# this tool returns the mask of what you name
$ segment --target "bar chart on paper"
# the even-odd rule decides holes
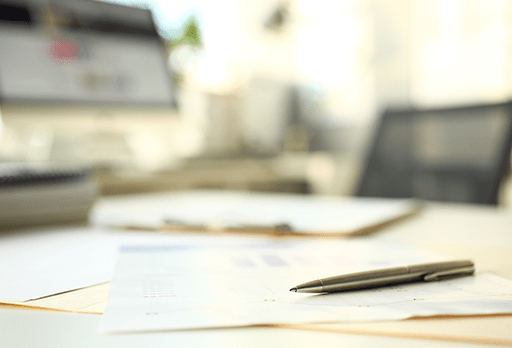
[[[106,333],[242,326],[262,324],[279,324],[329,322],[346,322],[403,319],[413,316],[426,316],[444,314],[512,313],[512,295],[512,282],[490,274],[484,274],[439,282],[411,284],[343,293],[310,295],[289,292],[290,287],[311,279],[356,271],[443,260],[441,256],[403,245],[349,241],[338,242],[287,241],[275,242],[250,242],[236,247],[219,249],[191,248],[186,246],[126,247],[121,250],[119,260],[111,286],[100,331]]]

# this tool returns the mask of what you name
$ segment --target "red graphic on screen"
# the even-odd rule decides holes
[[[56,37],[53,41],[50,46],[50,57],[56,62],[60,64],[64,64],[72,62],[78,57],[80,48],[78,43],[70,38],[64,37]]]

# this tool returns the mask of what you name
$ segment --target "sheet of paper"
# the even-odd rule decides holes
[[[62,311],[78,313],[97,314],[102,315],[106,304],[110,282],[95,285],[46,297],[39,299],[27,301],[12,301],[0,300],[0,306],[5,307],[11,306],[18,307],[32,308]]]
[[[236,241],[235,237],[227,238],[201,236],[173,234],[172,236],[152,233],[113,231],[109,229],[97,227],[70,227],[66,228],[56,228],[21,230],[0,234],[0,302],[25,301],[39,298],[110,281],[113,273],[119,247],[125,244],[142,243],[146,244],[171,242],[180,244],[185,243],[197,245],[214,245]]]
[[[166,246],[152,247],[136,246],[122,248],[110,290],[100,330],[104,333],[225,327],[265,324],[344,322],[403,319],[414,316],[426,316],[444,314],[469,314],[512,313],[512,282],[489,274],[484,274],[439,282],[410,284],[369,290],[332,294],[308,294],[289,292],[290,288],[300,283],[318,278],[351,272],[400,265],[443,260],[443,258],[408,246],[379,242],[350,240],[323,242],[317,241],[287,240],[278,242],[249,242],[236,248],[210,249]]]
[[[248,192],[194,191],[161,196],[155,195],[138,197],[132,201],[123,198],[98,204],[93,215],[93,221],[98,224],[111,225],[128,225],[157,227],[170,220],[192,225],[219,226],[233,227],[247,225],[271,226],[281,224],[287,224],[296,232],[323,234],[351,234],[411,214],[418,210],[419,202],[409,199],[392,199],[312,196],[284,194],[271,194]]]

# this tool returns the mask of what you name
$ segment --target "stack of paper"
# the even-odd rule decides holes
[[[231,248],[199,248],[189,245],[129,246],[122,248],[112,283],[101,327],[102,333],[229,327],[264,324],[347,322],[403,319],[415,316],[428,316],[444,314],[471,314],[512,313],[512,282],[489,273],[438,282],[409,284],[369,290],[330,294],[308,294],[289,292],[290,288],[300,283],[314,279],[356,271],[441,260],[444,258],[408,246],[378,242],[348,240],[332,242],[289,240],[274,242],[254,240]]]

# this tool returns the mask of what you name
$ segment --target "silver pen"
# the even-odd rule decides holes
[[[406,283],[423,281],[427,282],[474,274],[475,269],[473,261],[467,260],[459,260],[457,261],[450,261],[412,265],[367,271],[347,274],[314,280],[296,286],[290,289],[290,291],[311,293],[336,292],[365,289]]]

